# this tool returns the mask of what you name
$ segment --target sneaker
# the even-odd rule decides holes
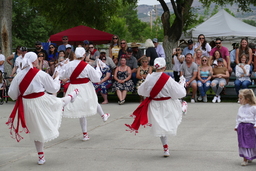
[[[203,100],[201,94],[198,98],[198,101],[202,101]]]
[[[106,122],[110,116],[110,115],[111,114],[107,113],[101,116],[104,122]]]
[[[216,96],[213,97],[215,98],[211,101],[214,103],[217,101],[218,97]]]
[[[164,155],[162,156],[166,157],[169,157],[170,155],[169,151],[168,146],[166,143],[164,146],[163,144],[164,150]]]
[[[86,141],[90,139],[91,138],[87,135],[89,134],[85,134],[84,136],[83,134],[83,139],[81,140]]]
[[[220,100],[221,96],[218,96],[217,102],[220,103],[221,102],[221,98]]]
[[[203,102],[207,102],[207,96],[206,94],[203,98]]]
[[[38,165],[43,165],[46,161],[44,158],[43,156],[43,158],[39,158]]]
[[[120,105],[124,104],[125,102],[125,100],[121,100],[123,101],[120,101]]]
[[[195,99],[193,98],[191,98],[191,103],[195,103]]]
[[[243,161],[241,164],[241,166],[245,166],[248,165],[248,161]]]

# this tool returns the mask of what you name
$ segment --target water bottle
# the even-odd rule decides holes
[[[253,79],[252,81],[252,85],[256,84],[255,83]]]

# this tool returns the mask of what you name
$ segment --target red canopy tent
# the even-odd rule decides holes
[[[74,27],[63,31],[50,36],[50,41],[59,45],[60,44],[62,44],[62,37],[64,36],[68,36],[69,40],[69,44],[76,45],[81,44],[83,40],[88,40],[92,42],[94,43],[92,44],[105,44],[110,42],[113,35],[109,33],[105,32],[95,29],[85,26],[81,25],[80,26]]]

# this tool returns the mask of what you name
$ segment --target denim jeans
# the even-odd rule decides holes
[[[237,95],[239,94],[239,90],[242,89],[248,88],[249,85],[251,85],[251,82],[247,80],[241,81],[237,79],[234,81],[235,87],[235,88]]]
[[[208,82],[202,83],[199,79],[197,83],[199,91],[201,96],[203,97],[207,94],[206,93],[210,87],[211,80],[210,82],[210,80],[206,81]],[[203,78],[201,79],[205,80],[208,78]]]

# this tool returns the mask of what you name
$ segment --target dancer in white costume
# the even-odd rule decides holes
[[[35,144],[38,154],[39,159],[38,164],[45,164],[44,152],[43,147],[45,142],[51,141],[59,136],[58,128],[60,127],[62,115],[63,106],[74,100],[77,95],[78,90],[71,92],[68,97],[62,98],[58,98],[52,95],[45,93],[45,91],[52,93],[56,93],[60,88],[60,84],[58,76],[54,79],[48,74],[44,72],[37,69],[36,67],[38,63],[37,55],[33,52],[28,52],[24,57],[22,64],[23,68],[14,78],[10,86],[8,93],[11,98],[17,101],[7,123],[10,127],[11,131],[11,135],[19,142],[23,138],[20,134],[19,127],[21,127],[24,132],[29,133],[31,139],[34,140]],[[17,126],[14,124],[17,123]]]
[[[85,54],[85,50],[81,47],[77,47],[75,51],[76,59],[68,63],[65,67],[65,71],[62,76],[70,79],[70,84],[68,88],[67,93],[68,94],[76,88],[80,89],[79,90],[79,94],[76,101],[72,104],[68,104],[64,109],[64,117],[71,118],[79,118],[83,134],[83,141],[90,140],[87,131],[87,121],[86,117],[91,116],[96,114],[98,109],[99,113],[103,113],[102,117],[105,122],[109,116],[108,114],[104,114],[102,110],[100,112],[99,109],[98,98],[95,92],[94,86],[93,86],[92,82],[95,83],[99,82],[102,74],[98,66],[97,65],[96,70],[90,65],[84,62]]]
[[[173,78],[162,72],[166,69],[166,63],[164,58],[156,58],[154,61],[154,67],[156,68],[156,72],[154,72],[146,77],[146,79],[141,85],[138,90],[138,94],[142,96],[147,97],[134,112],[133,114],[135,117],[134,122],[130,125],[124,124],[129,127],[131,131],[135,131],[137,134],[140,125],[148,126],[152,126],[151,131],[152,135],[160,138],[162,142],[164,150],[164,156],[167,157],[170,155],[169,152],[167,140],[167,135],[176,135],[177,130],[178,126],[181,122],[182,118],[182,108],[180,100],[177,98],[181,98],[186,95],[186,91],[184,87],[185,81],[184,76],[178,84]]]

